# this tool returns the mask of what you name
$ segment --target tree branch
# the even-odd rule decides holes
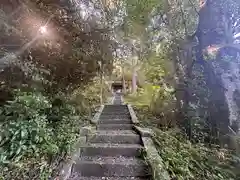
[[[189,0],[190,3],[194,9],[197,14],[199,15],[199,13],[197,9],[192,1],[193,0]]]
[[[186,19],[184,17],[184,13],[182,7],[182,3],[180,6],[180,9],[182,17],[184,27],[185,31],[185,36],[188,36],[188,32],[186,23]]]

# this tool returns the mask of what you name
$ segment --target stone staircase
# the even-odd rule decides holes
[[[142,154],[144,150],[140,136],[133,130],[133,126],[128,108],[126,105],[121,105],[121,96],[117,94],[113,101],[115,105],[105,105],[105,106],[99,118],[99,121],[97,125],[97,130],[88,137],[87,144],[81,148],[81,154],[80,158],[76,161],[72,168],[72,172],[71,176],[69,180],[151,180],[151,174],[150,169],[148,165],[143,159],[143,154]]]
[[[121,94],[117,93],[116,93],[114,97],[113,104],[117,105],[121,105],[122,104],[122,100],[121,96],[122,98]]]

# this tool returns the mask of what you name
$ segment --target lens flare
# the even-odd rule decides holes
[[[46,34],[47,32],[47,27],[45,26],[41,26],[39,30],[41,34]]]

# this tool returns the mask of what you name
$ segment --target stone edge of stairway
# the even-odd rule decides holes
[[[154,171],[153,175],[153,179],[170,180],[171,180],[170,176],[168,172],[164,167],[163,160],[160,155],[159,155],[157,150],[152,139],[154,133],[151,129],[147,128],[143,128],[139,126],[140,124],[140,123],[133,108],[130,104],[127,104],[128,109],[130,113],[131,119],[134,125],[133,128],[134,126],[135,131],[139,134],[141,139],[143,143],[144,148],[146,153],[146,159],[148,162],[152,170],[153,171]],[[160,165],[160,169],[158,165],[157,167],[156,164]]]
[[[91,123],[96,124],[98,123],[99,119],[100,116],[105,106],[106,105],[101,105],[99,109],[95,114],[93,118],[89,121],[91,121]]]
[[[134,125],[135,124],[139,124],[138,118],[137,117],[131,105],[128,104],[127,106],[131,117],[131,119]]]
[[[59,167],[60,171],[58,176],[53,178],[53,180],[67,180],[71,175],[72,171],[72,167],[75,162],[79,157],[81,152],[81,146],[87,142],[87,134],[94,128],[90,126],[86,126],[82,128],[80,132],[80,137],[79,137],[77,142],[74,147],[74,151],[71,154],[69,159],[65,161],[60,163]]]
[[[170,176],[168,172],[164,167],[163,159],[162,159],[157,150],[152,139],[154,133],[151,129],[147,128],[143,128],[135,125],[134,128],[140,135],[141,141],[142,139],[143,144],[146,154],[146,159],[148,162],[153,172],[153,179],[170,180],[171,180]]]

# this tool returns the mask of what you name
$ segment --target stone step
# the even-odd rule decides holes
[[[132,117],[129,115],[103,115],[105,114],[99,116],[104,119],[113,119],[111,118],[118,119],[129,119]]]
[[[128,107],[126,106],[119,105],[121,106],[117,105],[119,106],[113,105],[105,105],[103,110],[106,111],[104,110],[111,111],[127,111],[128,109]]]
[[[108,111],[104,111],[100,114],[103,115],[126,115],[130,116],[130,113],[129,112],[115,111],[116,112]]]
[[[111,120],[109,119],[116,120],[131,120],[131,118],[130,117],[126,118],[116,117],[100,117],[100,119],[105,120]]]
[[[90,144],[86,146],[81,148],[81,152],[83,156],[118,156],[137,157],[141,156],[142,153],[144,149],[143,146],[142,146],[138,144],[116,144],[100,143],[96,143],[94,144]]]
[[[120,135],[118,134],[123,135],[138,135],[138,133],[136,131],[132,130],[100,130],[96,131],[97,134],[101,134],[114,135]]]
[[[102,130],[131,130],[133,129],[133,125],[129,124],[99,124],[97,127],[97,129]]]
[[[113,119],[111,118],[118,119],[129,119],[132,117],[130,115],[120,114],[101,114],[100,117],[106,119]]]
[[[89,140],[89,142],[94,143],[111,143],[128,144],[141,144],[141,140],[140,136],[133,131],[127,130],[111,130],[109,131],[99,131],[95,134],[94,135],[90,135]]]
[[[105,105],[104,108],[104,110],[128,110],[128,107],[125,105]]]
[[[115,116],[100,116],[99,119],[102,120],[100,119],[104,120],[109,119],[118,120],[116,119],[123,120],[131,120],[131,117]]]
[[[115,113],[110,112],[112,113],[101,113],[101,116],[106,117],[123,117],[123,118],[127,117],[127,118],[131,117],[130,113],[121,113],[115,112],[117,113],[113,112]]]
[[[78,172],[82,175],[85,176],[97,176],[99,177],[106,176],[123,177],[121,176],[128,177],[136,176],[139,177],[144,177],[148,175],[149,175],[150,171],[147,164],[142,160],[140,159],[121,156],[109,157],[94,156],[88,157],[90,156],[85,156],[80,158],[80,160],[76,162],[77,163],[73,165],[73,171]]]
[[[114,99],[113,104],[122,104],[122,102],[120,101],[115,100]]]
[[[102,113],[108,113],[112,114],[116,113],[120,113],[123,114],[121,113],[125,114],[129,114],[129,110],[103,110]]]
[[[132,124],[132,121],[129,119],[100,119],[99,122],[99,124]]]
[[[127,106],[121,107],[106,107],[106,105],[105,105],[103,110],[107,110],[107,111],[111,110],[111,111],[115,110],[116,112],[116,110],[121,111],[128,111],[128,107]],[[113,106],[114,106],[114,105],[113,104]]]
[[[120,110],[116,109],[103,109],[102,113],[103,112],[114,113],[120,112],[118,113],[129,113],[129,110],[127,109],[118,109]]]
[[[71,177],[67,180],[151,180],[150,177],[146,176],[148,177],[105,177],[107,176],[101,177],[96,177],[92,176],[86,177],[81,176],[81,174],[75,173],[73,173]]]
[[[104,117],[111,117],[109,118],[114,117],[126,118],[130,118],[131,117],[130,114],[116,114],[112,113],[114,114],[109,114],[101,113],[101,115],[99,116]]]
[[[127,108],[127,105],[105,105],[106,108]]]
[[[130,116],[130,113],[129,112],[115,111],[104,111],[100,114],[103,115],[126,115]]]

